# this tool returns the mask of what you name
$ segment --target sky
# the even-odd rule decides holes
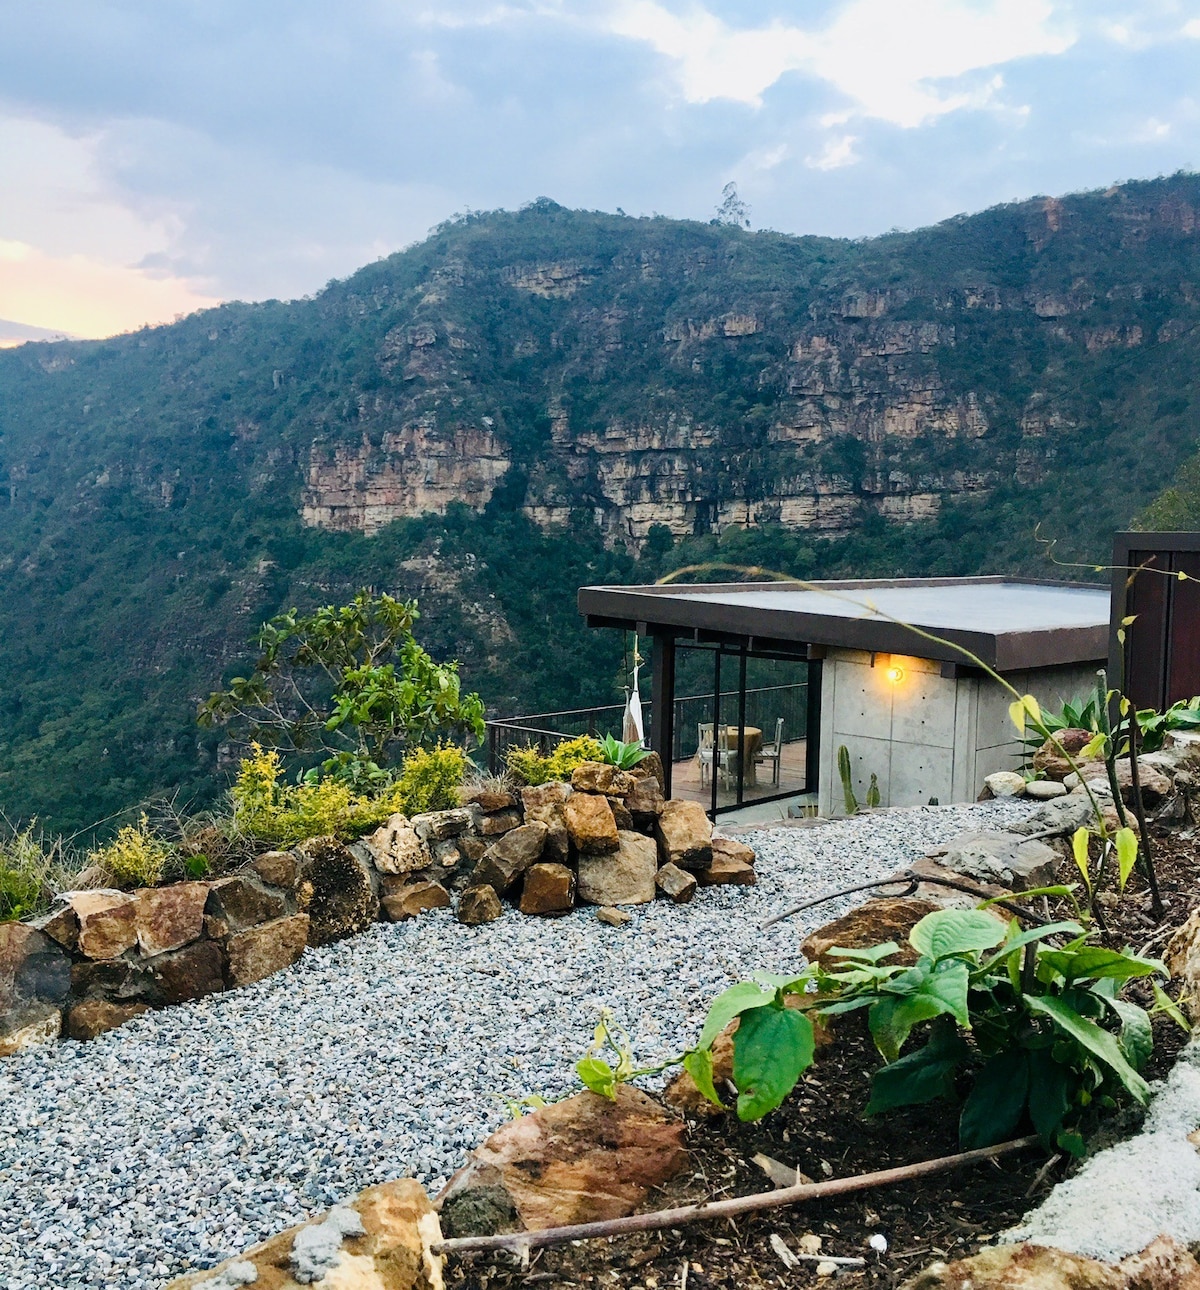
[[[1002,202],[1200,167],[1200,0],[493,0],[5,0],[0,7],[0,320],[82,336],[112,335],[226,300],[300,297],[420,238],[457,211],[515,207],[542,195],[574,207],[709,220],[732,180],[758,228],[853,237],[919,226]]]

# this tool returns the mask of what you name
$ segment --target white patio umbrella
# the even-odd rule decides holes
[[[627,689],[627,700],[623,716],[622,731],[622,741],[628,743],[636,743],[640,745],[644,742],[644,729],[639,687],[639,672],[642,659],[637,647],[637,638],[635,634],[633,657],[632,689]]]

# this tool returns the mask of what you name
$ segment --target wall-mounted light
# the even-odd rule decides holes
[[[891,684],[896,685],[903,681],[905,675],[905,671],[900,665],[892,664],[886,670],[885,674],[886,678]]]

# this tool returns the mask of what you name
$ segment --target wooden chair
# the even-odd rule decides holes
[[[722,787],[729,789],[734,755],[729,748],[727,727],[722,726],[716,736],[714,749],[714,723],[699,723],[697,759],[699,765],[701,788],[706,786],[709,773],[715,763]]]
[[[784,718],[778,718],[776,723],[774,741],[761,745],[754,759],[756,765],[772,764],[772,784],[778,787],[779,781],[783,740]]]

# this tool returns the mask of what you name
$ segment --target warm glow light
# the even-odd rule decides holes
[[[903,679],[905,675],[904,669],[896,664],[888,667],[885,674],[888,681],[893,684],[899,684]]]

